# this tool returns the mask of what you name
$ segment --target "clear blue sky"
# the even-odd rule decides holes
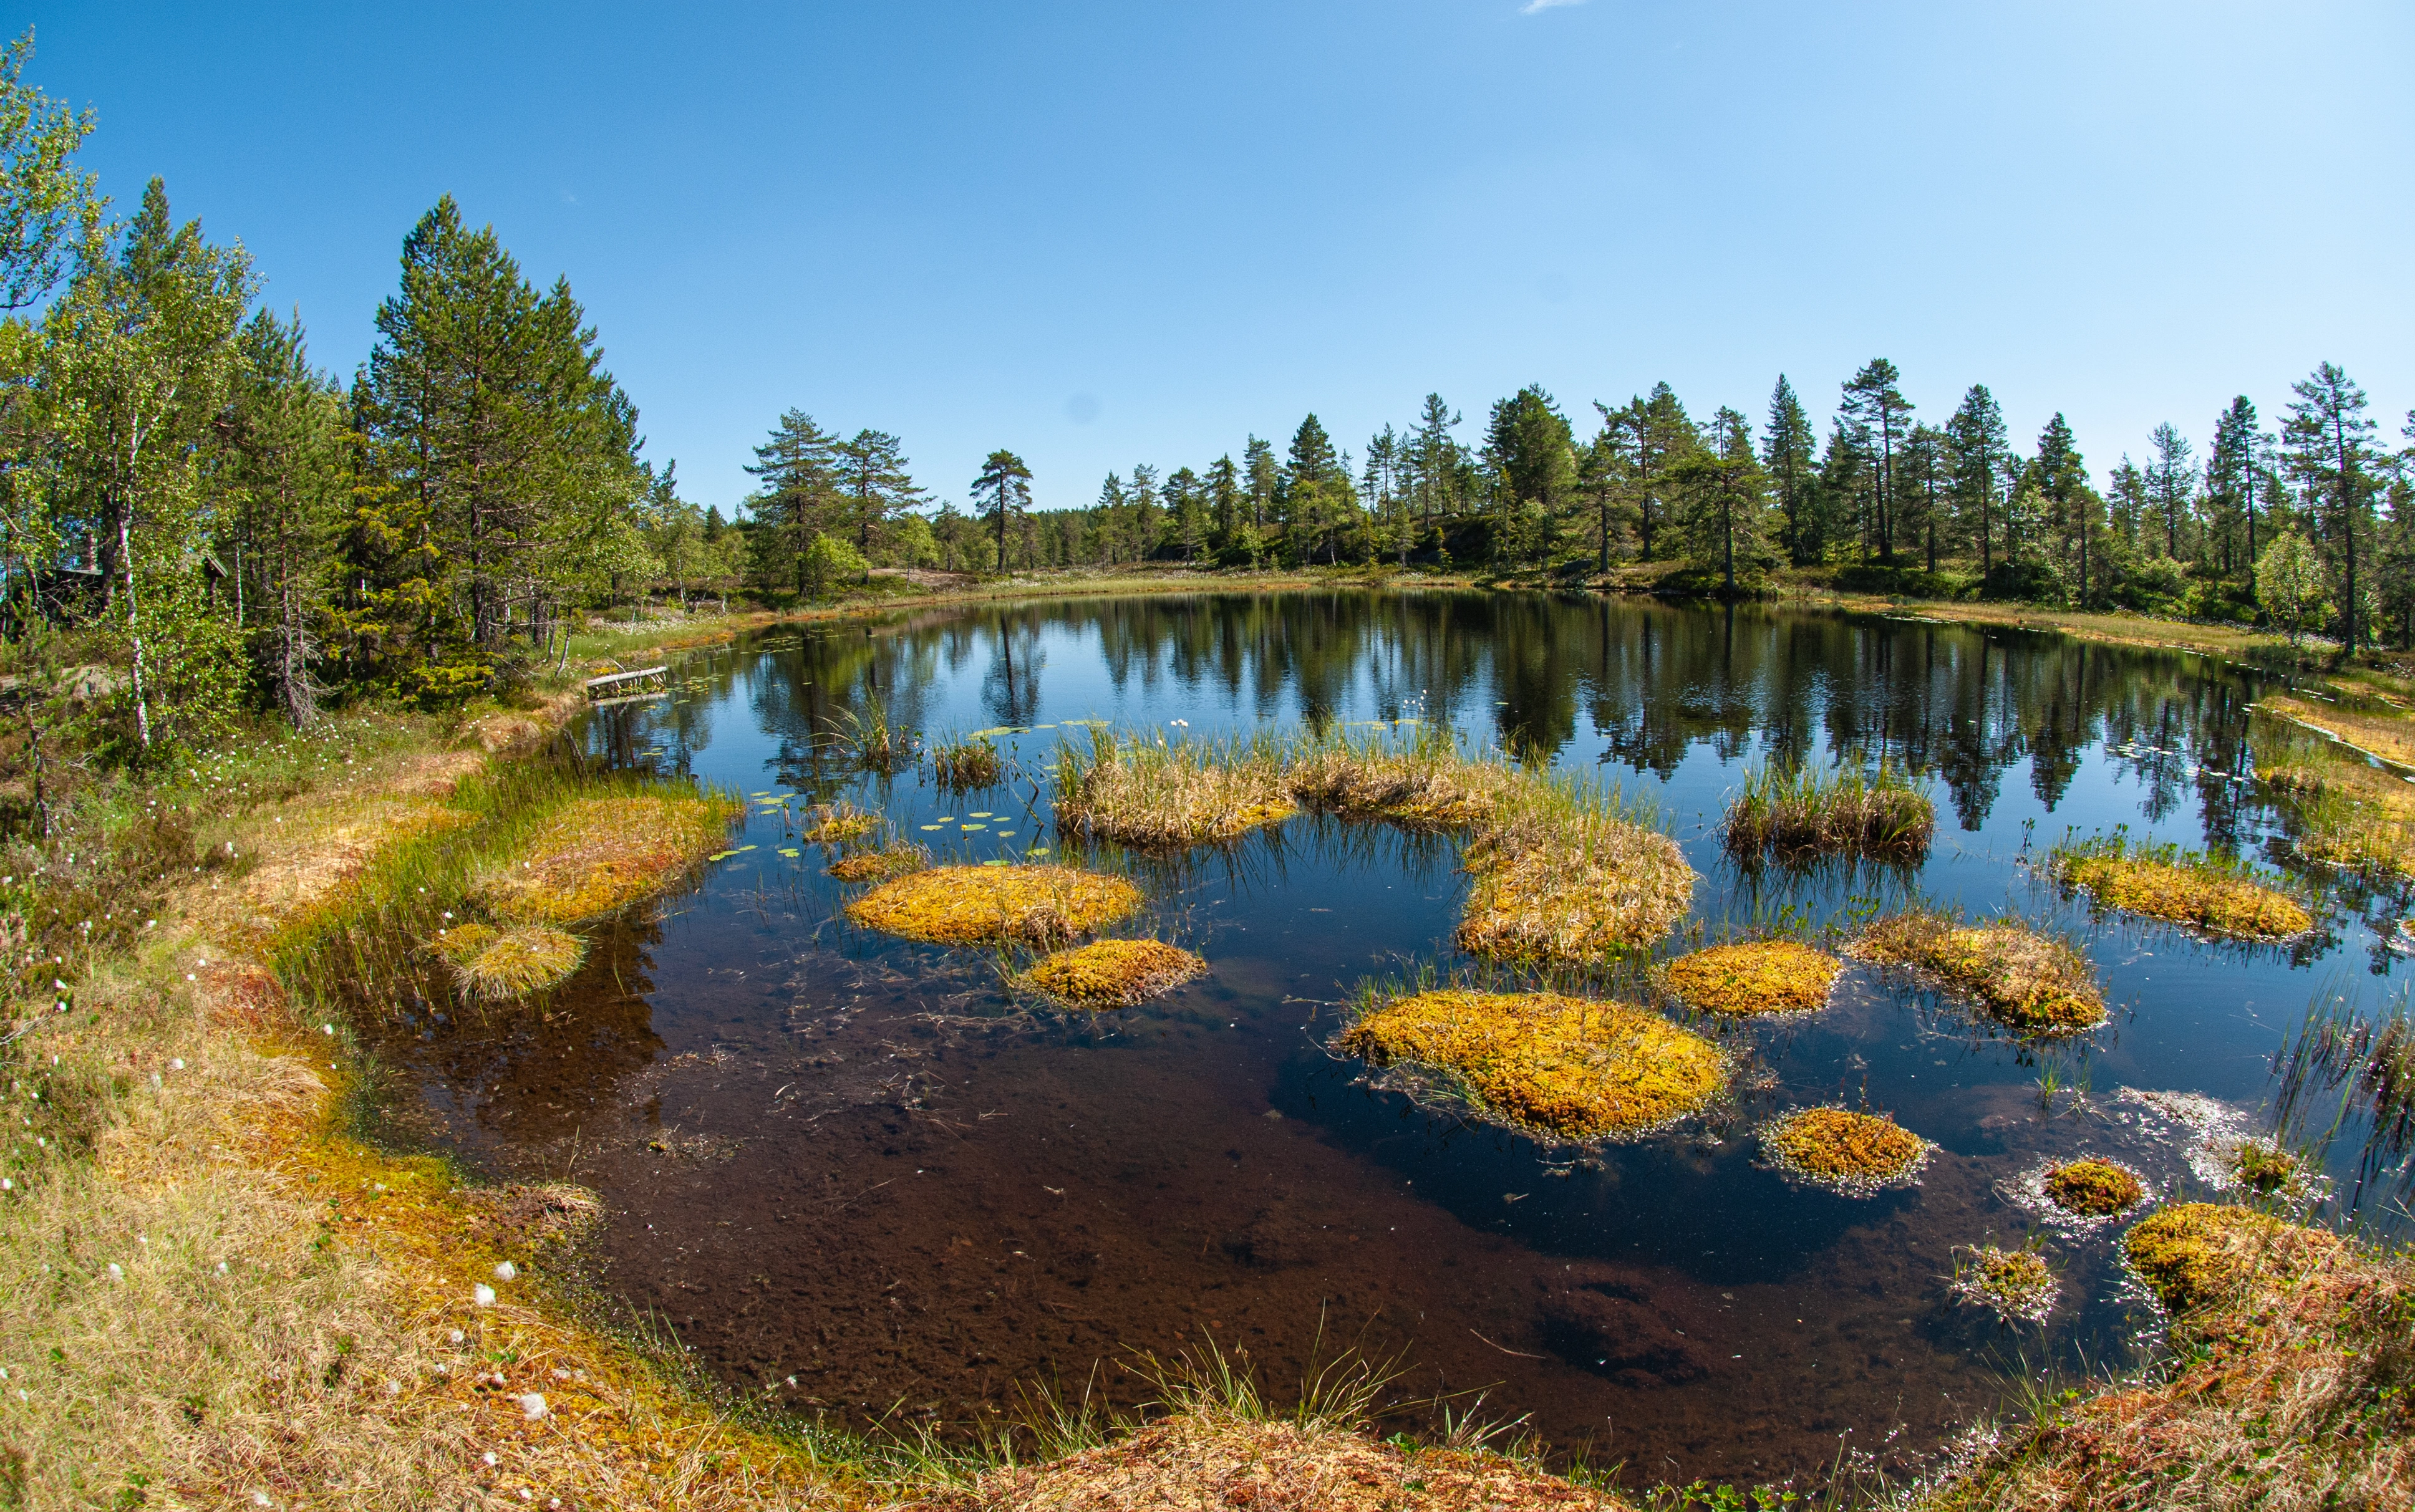
[[[1353,450],[1434,388],[1465,412],[1471,440],[1490,401],[1538,380],[1580,421],[1665,377],[1699,417],[1726,402],[1758,418],[1781,369],[1824,417],[1843,377],[1875,353],[1895,359],[1923,416],[1941,420],[1969,382],[1990,384],[2022,444],[2060,408],[2099,475],[2168,418],[2203,446],[2219,406],[2244,391],[2274,420],[2292,380],[2329,358],[2366,384],[2392,442],[2415,397],[2413,7],[2318,3],[1769,5],[1497,0],[1081,4],[170,6],[85,1],[13,7],[38,32],[34,81],[100,115],[86,158],[123,208],[158,172],[178,213],[250,247],[276,307],[299,306],[320,361],[347,375],[366,354],[406,229],[443,191],[493,225],[539,282],[567,274],[642,415],[652,459],[677,458],[688,497],[727,506],[744,494],[749,446],[791,405],[835,427],[896,430],[927,487],[960,502],[982,455],[1008,445],[1032,463],[1042,505],[1088,503],[1111,467],[1203,465],[1254,432],[1282,442],[1311,409]]]

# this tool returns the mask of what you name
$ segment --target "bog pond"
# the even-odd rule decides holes
[[[2254,771],[2302,732],[2252,711],[2258,675],[2210,658],[1909,620],[1441,591],[1202,595],[990,606],[795,627],[684,655],[669,696],[595,710],[572,733],[583,759],[742,794],[749,814],[696,887],[613,927],[543,1011],[406,1015],[375,1048],[396,1075],[395,1121],[502,1180],[578,1180],[608,1212],[592,1251],[602,1287],[625,1310],[665,1323],[730,1385],[802,1414],[961,1433],[1018,1416],[1035,1391],[1141,1401],[1140,1355],[1238,1348],[1277,1397],[1345,1348],[1398,1368],[1399,1428],[1431,1431],[1435,1400],[1530,1430],[1633,1480],[1771,1480],[1856,1460],[1910,1469],[2029,1379],[2131,1362],[2154,1322],[2118,1263],[2115,1227],[2065,1222],[2034,1201],[2041,1168],[2085,1152],[2125,1161],[2157,1202],[2209,1190],[2208,1134],[2265,1128],[2274,1056],[2318,992],[2387,972],[2403,899],[2300,867]],[[1648,1140],[1572,1152],[1418,1102],[1331,1044],[1359,982],[1462,967],[1450,942],[1468,881],[1450,838],[1306,812],[1226,845],[1149,855],[1060,836],[1050,808],[1058,750],[1102,726],[1202,740],[1270,728],[1404,729],[1408,720],[1608,781],[1650,808],[1701,875],[1688,918],[1660,954],[1761,929],[1815,938],[1914,899],[2066,932],[2099,969],[2112,1017],[2091,1035],[2032,1043],[1856,964],[1816,1015],[1698,1023],[1731,1056],[1731,1086],[1708,1110]],[[1139,1008],[1065,1013],[1010,995],[994,952],[908,943],[851,924],[829,849],[797,837],[805,805],[845,800],[881,816],[943,861],[1059,859],[1129,876],[1148,904],[1112,934],[1158,936],[1203,954],[1210,974]],[[2318,931],[2283,946],[2213,941],[2066,898],[2031,864],[2056,839],[2124,826],[2131,836],[2233,849],[2286,872],[2323,904]],[[1916,866],[1739,866],[1721,846],[1719,817],[1756,764],[1852,759],[1909,770],[1935,799],[1937,834]],[[1762,1159],[1753,1126],[1786,1109],[1828,1103],[1884,1112],[1940,1147],[1914,1186],[1852,1198],[1790,1182]],[[2033,1242],[2063,1283],[2048,1325],[2013,1330],[1951,1295],[1958,1248]],[[959,793],[917,760],[868,771],[840,735],[875,717],[930,741],[985,729],[1006,760],[998,783]]]

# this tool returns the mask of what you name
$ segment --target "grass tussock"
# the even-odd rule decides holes
[[[803,818],[797,837],[804,844],[842,845],[860,839],[878,830],[882,822],[880,816],[843,801],[815,806]]]
[[[2257,774],[2268,792],[2288,801],[2293,843],[2300,855],[2314,861],[2368,875],[2386,881],[2415,877],[2415,784],[2327,746],[2299,753],[2297,759],[2261,768]]]
[[[929,755],[935,779],[943,789],[961,792],[989,787],[998,783],[1003,771],[1002,756],[995,741],[987,737],[975,737],[963,740],[944,742],[931,748]]]
[[[2194,1204],[2164,1209],[2134,1226],[2123,1242],[2126,1259],[2171,1314],[2169,1351],[2145,1376],[2089,1397],[2052,1398],[2026,1427],[1998,1434],[1916,1503],[1923,1512],[2063,1512],[2074,1507],[2166,1512],[2311,1512],[2317,1508],[2403,1508],[2415,1503],[2415,1260],[2347,1244],[2329,1233],[2295,1227],[2246,1208]]]
[[[2107,1014],[2101,989],[2085,956],[2069,942],[2048,936],[2010,917],[1975,927],[1928,910],[1912,910],[1876,920],[1846,948],[1849,955],[1908,970],[1928,986],[1972,1003],[1995,1020],[2023,1034],[2052,1036],[2086,1032],[2103,1023]]]
[[[891,880],[846,905],[847,914],[860,925],[904,937],[931,943],[1057,945],[1129,916],[1144,902],[1140,890],[1123,878],[1060,865],[953,865],[927,869]]]
[[[1280,754],[1265,741],[1222,742],[1170,741],[1161,735],[1122,734],[1093,728],[1088,750],[1068,741],[1059,748],[1054,812],[1061,831],[1157,850],[1232,841],[1263,825],[1280,822],[1297,811],[1284,788]]]
[[[839,880],[852,883],[883,882],[921,871],[930,866],[931,857],[925,846],[898,841],[878,848],[861,850],[840,857],[827,868],[828,875]]]
[[[2048,1320],[2060,1296],[2061,1280],[2036,1249],[2027,1247],[2009,1250],[1990,1245],[1957,1249],[1949,1291],[1961,1304],[1988,1309],[2006,1326],[2024,1323],[2042,1326]]]
[[[2145,1200],[2148,1192],[2140,1175],[2125,1165],[2100,1158],[2087,1158],[2050,1165],[2043,1175],[2042,1191],[2047,1199],[2066,1213],[2078,1217],[2096,1219],[2115,1217],[2129,1211]]]
[[[434,945],[435,951],[451,966],[458,988],[466,999],[491,1003],[524,998],[560,984],[577,971],[585,959],[588,945],[580,936],[546,925],[516,925],[502,927],[472,922],[440,932]]]
[[[631,795],[573,800],[530,829],[473,890],[473,897],[498,919],[522,923],[573,924],[604,917],[672,886],[720,844],[729,823],[743,813],[738,805],[720,800]]]
[[[1666,979],[1671,991],[1688,1007],[1701,1011],[1744,1016],[1810,1012],[1824,1006],[1843,965],[1837,957],[1795,942],[1775,939],[1713,947],[1680,956],[1666,966]]]
[[[1063,1007],[1090,1010],[1133,1007],[1208,973],[1208,963],[1197,954],[1162,941],[1151,939],[1114,939],[1096,942],[1050,954],[1012,978],[1013,985]]]
[[[2119,833],[2059,846],[2048,855],[2047,872],[2067,890],[2085,890],[2102,906],[2221,934],[2254,939],[2282,939],[2304,933],[2315,923],[2310,911],[2272,884],[2272,878],[2228,859],[2181,851],[2175,846],[2134,846]]]
[[[1743,792],[1729,805],[1724,824],[1724,841],[1731,852],[1748,859],[1772,853],[1782,860],[1823,856],[1860,856],[1891,862],[1916,863],[1927,855],[1935,830],[1935,807],[1926,792],[1899,770],[1883,761],[1871,772],[1855,764],[1828,771],[1765,765],[1748,772]]]
[[[1895,1123],[1891,1116],[1870,1115],[1835,1107],[1795,1109],[1763,1124],[1757,1133],[1768,1164],[1792,1179],[1851,1196],[1870,1196],[1887,1189],[1913,1184],[1936,1146]]]
[[[1544,993],[1502,994],[1448,987],[1367,1004],[1337,1039],[1337,1047],[1381,1066],[1405,1065],[1443,1077],[1483,1115],[1525,1131],[1573,1143],[1640,1138],[1674,1123],[1708,1103],[1725,1085],[1727,1061],[1708,1040],[1634,1006]]]

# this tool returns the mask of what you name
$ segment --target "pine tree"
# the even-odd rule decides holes
[[[1943,434],[1935,427],[1916,423],[1907,436],[1898,468],[1903,487],[1903,525],[1923,542],[1927,572],[1937,573],[1946,493],[1946,445]]]
[[[1980,552],[1983,576],[1993,570],[1998,485],[2009,445],[2009,433],[1997,402],[1985,385],[1973,384],[1943,428],[1949,495],[1963,531],[1975,537]]]
[[[756,555],[759,580],[769,583],[791,581],[799,593],[805,591],[803,552],[814,537],[830,528],[839,510],[838,438],[821,428],[808,413],[793,408],[784,412],[766,442],[753,449],[757,461],[744,469],[761,481],[752,506],[757,522]]]
[[[1462,416],[1453,412],[1438,393],[1429,393],[1422,404],[1418,423],[1409,439],[1408,446],[1414,490],[1422,523],[1430,528],[1438,515],[1453,514],[1458,506],[1458,484],[1462,470],[1462,448],[1450,432],[1462,422]]]
[[[1492,407],[1487,432],[1486,449],[1500,477],[1505,512],[1497,540],[1513,536],[1518,530],[1505,511],[1522,505],[1532,514],[1533,536],[1537,554],[1547,558],[1557,523],[1576,485],[1576,470],[1572,429],[1551,395],[1538,384],[1531,384]]]
[[[1808,565],[1822,560],[1822,547],[1812,513],[1816,480],[1814,454],[1817,442],[1808,416],[1785,375],[1781,374],[1770,399],[1762,457],[1763,468],[1775,492],[1783,519],[1781,543],[1793,564]]]
[[[2335,601],[2342,626],[2341,656],[2353,657],[2365,637],[2364,596],[2372,591],[2364,572],[2379,470],[2372,441],[2376,429],[2363,391],[2337,366],[2325,361],[2309,377],[2295,383],[2283,440],[2288,467],[2306,493],[2333,580]]]
[[[1852,417],[1866,433],[1874,464],[1872,499],[1874,526],[1880,560],[1891,565],[1895,560],[1895,520],[1896,513],[1895,454],[1913,405],[1900,393],[1900,372],[1891,361],[1875,357],[1843,385],[1842,412]]]
[[[338,567],[337,553],[350,500],[350,447],[340,387],[310,367],[299,315],[287,323],[262,310],[241,334],[242,367],[224,423],[230,455],[229,480],[238,514],[231,531],[239,629],[253,607],[242,595],[247,575],[258,581],[256,654],[279,707],[297,730],[318,723],[321,618]]]
[[[1029,510],[1031,474],[1027,464],[1012,451],[1000,448],[989,454],[969,490],[982,517],[990,521],[996,538],[998,570],[1002,574],[1011,570],[1008,553],[1010,528],[1013,517]]]
[[[1724,591],[1732,597],[1736,591],[1738,561],[1754,567],[1763,552],[1763,517],[1767,505],[1767,482],[1755,453],[1749,421],[1737,411],[1724,407],[1718,410],[1704,438],[1706,443],[1670,467],[1669,482],[1687,500],[1683,521],[1691,557],[1717,564]]]
[[[1274,507],[1281,483],[1281,475],[1270,442],[1251,434],[1246,441],[1243,467],[1252,528],[1262,533],[1266,528],[1269,511]]]
[[[1645,396],[1633,398],[1621,413],[1631,498],[1640,539],[1640,560],[1656,561],[1656,531],[1667,515],[1667,501],[1663,496],[1669,470],[1699,447],[1699,435],[1671,386],[1661,381]]]
[[[910,508],[925,495],[912,481],[900,439],[896,435],[866,428],[834,447],[836,473],[847,523],[854,537],[855,551],[864,563],[862,581],[868,582],[876,546],[891,518]]]
[[[1213,544],[1219,551],[1231,547],[1238,541],[1241,527],[1240,509],[1243,495],[1238,468],[1228,453],[1221,456],[1209,468],[1206,484],[1209,506],[1214,524]]]

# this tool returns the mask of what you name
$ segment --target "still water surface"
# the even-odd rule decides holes
[[[1323,1047],[1356,983],[1448,956],[1463,882],[1449,842],[1305,816],[1235,846],[1174,859],[1090,853],[1142,880],[1154,904],[1136,925],[1200,950],[1214,975],[1145,1009],[1094,1019],[1017,1010],[985,956],[886,940],[846,922],[822,848],[794,846],[781,810],[761,802],[700,888],[605,941],[546,1021],[415,1026],[387,1049],[418,1071],[420,1122],[502,1177],[577,1177],[606,1199],[605,1284],[666,1321],[723,1377],[809,1413],[961,1427],[1015,1409],[1032,1383],[1137,1401],[1148,1387],[1118,1363],[1212,1340],[1243,1350],[1277,1392],[1342,1345],[1402,1367],[1402,1400],[1453,1393],[1640,1480],[1811,1474],[1847,1451],[1908,1467],[2003,1398],[2008,1370],[2124,1360],[2147,1319],[2112,1263],[2111,1235],[2040,1231],[2067,1290],[2048,1333],[2017,1338],[1946,1295],[1956,1245],[2018,1242],[2039,1227],[2016,1185],[2045,1160],[2090,1149],[2132,1160],[2165,1195],[2190,1192],[2186,1133],[2120,1089],[2200,1092],[2256,1127],[2272,1054],[2326,973],[2389,969],[2380,931],[2404,904],[2331,882],[2326,932],[2295,949],[2250,948],[2089,914],[2032,879],[2023,851],[2103,828],[2288,861],[2287,842],[2250,783],[2257,751],[2293,737],[2250,712],[2253,675],[2211,659],[1910,621],[1439,592],[1196,596],[992,606],[783,632],[690,656],[674,698],[600,711],[580,732],[591,755],[752,795],[853,798],[952,860],[1015,856],[1058,843],[1047,804],[1055,746],[1100,722],[1201,737],[1300,722],[1447,719],[1467,735],[1610,776],[1656,808],[1701,873],[1695,926],[1845,923],[1912,894],[1985,914],[2006,909],[2073,931],[2103,971],[2115,1018],[2084,1043],[2037,1051],[1854,968],[1819,1016],[1718,1028],[1744,1066],[1733,1104],[1659,1139],[1572,1163],[1516,1136],[1421,1110]],[[1918,873],[1740,874],[1720,850],[1716,823],[1750,762],[1883,756],[1928,776],[1940,809],[1938,841]],[[1830,1100],[1884,1110],[1943,1147],[1918,1188],[1861,1201],[1796,1189],[1757,1164],[1749,1126],[1784,1107]],[[827,737],[835,715],[875,708],[933,736],[1010,726],[1008,780],[971,796],[850,769]],[[2042,1074],[2086,1090],[2041,1111]]]

